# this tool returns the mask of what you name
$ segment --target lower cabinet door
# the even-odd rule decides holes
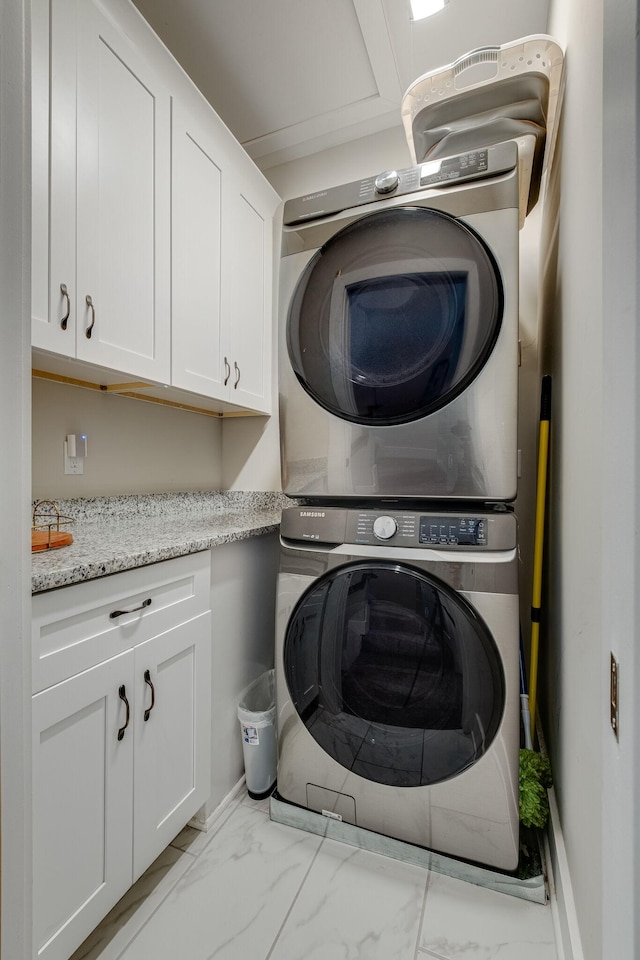
[[[170,842],[208,797],[210,788],[211,696],[211,613],[207,612],[135,647],[135,690],[136,712],[135,725],[134,838],[133,877],[134,882]]]
[[[33,696],[33,834],[34,898],[34,956],[51,960],[66,960],[131,884],[131,860],[133,765],[133,651],[128,651]]]

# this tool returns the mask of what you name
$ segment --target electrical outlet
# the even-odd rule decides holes
[[[66,439],[64,442],[64,475],[83,475],[83,457],[72,457],[68,456],[68,447]]]

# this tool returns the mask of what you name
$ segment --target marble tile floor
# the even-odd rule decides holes
[[[76,952],[71,960],[563,960],[556,950],[551,906],[529,902],[270,821],[267,801],[253,802],[245,793],[236,798],[207,834],[186,827]]]

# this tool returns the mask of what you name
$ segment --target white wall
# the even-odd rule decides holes
[[[386,169],[407,167],[412,164],[399,114],[398,126],[288,163],[273,167],[265,171],[265,175],[282,198],[286,200],[314,190],[341,184],[376,174]]]
[[[279,556],[279,541],[275,534],[223,545],[212,550],[211,601],[213,616],[212,671],[212,753],[211,794],[198,816],[204,823],[216,811],[240,780],[244,770],[241,733],[236,711],[240,696],[249,683],[273,667],[276,584]]]
[[[545,613],[541,642],[545,682],[542,687],[543,713],[584,955],[587,960],[602,960],[602,749],[605,676],[602,670],[602,499],[603,403],[602,226],[602,0],[553,0],[549,31],[565,49],[566,83],[560,139],[544,219],[542,245],[542,321],[544,329],[543,372],[551,373],[553,386]]]
[[[640,788],[638,687],[640,683],[640,599],[637,586],[640,567],[640,532],[638,528],[638,434],[640,425],[638,307],[638,7],[634,0],[552,0],[550,30],[566,48],[566,86],[560,154],[543,234],[543,313],[546,324],[544,362],[554,378],[548,573],[546,597],[547,700],[545,710],[559,809],[579,930],[573,946],[589,960],[629,960],[640,955],[640,923],[638,912],[640,857],[637,815]],[[611,729],[609,714],[609,665],[612,652],[620,666],[619,741]]]
[[[279,448],[279,431],[276,394],[274,401],[274,413],[271,418],[230,418],[222,422],[222,490],[260,491],[281,491],[281,483]]]
[[[4,0],[0,5],[0,213],[0,334],[2,346],[0,354],[0,491],[2,495],[4,544],[0,559],[0,806],[1,852],[0,953],[4,959],[31,957],[31,730],[29,497],[30,493],[29,304],[30,272],[30,189],[27,84],[28,59],[25,48],[26,6],[24,0]]]
[[[638,695],[640,680],[640,597],[638,582],[640,571],[640,533],[638,521],[640,390],[638,375],[640,364],[638,269],[639,186],[638,181],[638,8],[636,0],[604,0],[603,97],[603,284],[602,343],[603,350],[602,547],[603,553],[601,675],[608,676],[610,651],[619,662],[621,679],[619,741],[613,735],[609,724],[607,695],[602,705],[603,743],[603,881],[603,960],[640,956],[640,876],[640,832],[637,827],[640,789],[640,706]]]
[[[222,483],[222,426],[218,418],[123,397],[114,394],[33,378],[33,499],[124,495],[138,493],[181,492],[220,490]],[[84,473],[80,476],[65,476],[63,472],[63,442],[67,433],[87,433],[89,454],[84,463]]]

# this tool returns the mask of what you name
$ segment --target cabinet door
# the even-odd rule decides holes
[[[83,0],[78,6],[78,236],[77,267],[78,311],[77,358],[135,376],[168,382],[170,370],[169,260],[170,246],[170,96],[159,76],[91,0]]]
[[[225,188],[223,271],[225,322],[229,323],[231,342],[231,386],[229,398],[232,402],[259,412],[271,413],[271,340],[273,305],[273,217],[277,198],[257,172],[252,177],[241,164],[229,171]]]
[[[33,845],[34,889],[34,955],[43,960],[66,960],[131,884],[131,863],[133,736],[131,722],[119,741],[118,732],[126,723],[126,706],[118,694],[122,684],[131,703],[133,654],[132,650],[33,696]]]
[[[207,612],[135,648],[135,693],[136,707],[135,730],[134,837],[133,877],[135,881],[207,799],[210,787],[211,649],[211,613]]]
[[[226,334],[221,325],[221,202],[223,176],[223,161],[214,123],[206,125],[175,100],[172,104],[172,385],[222,400],[228,397],[230,370]]]
[[[73,357],[75,353],[76,305],[75,281],[76,179],[76,0],[32,0],[32,342],[36,347]]]

